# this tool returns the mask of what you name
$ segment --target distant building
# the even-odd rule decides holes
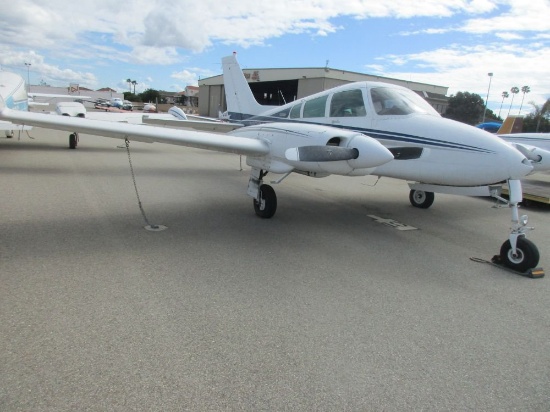
[[[410,89],[416,92],[425,99],[441,114],[445,112],[447,105],[447,97],[448,87],[384,77],[347,71],[325,67],[319,68],[288,68],[244,69],[243,72],[258,103],[266,105],[281,105],[346,83],[361,81],[379,81],[399,85]],[[206,116],[216,117],[220,108],[223,112],[227,109],[222,75],[199,80],[199,114]]]
[[[195,86],[187,86],[184,91],[176,92],[158,91],[161,97],[162,103],[169,104],[177,104],[181,105],[186,106],[198,107],[198,101],[199,87]]]
[[[119,93],[115,90],[108,87],[102,88],[95,91],[75,84],[72,84],[67,87],[54,87],[46,85],[30,85],[30,91],[36,93],[59,94],[72,96],[70,98],[66,97],[48,98],[38,97],[35,99],[39,102],[45,102],[50,104],[53,108],[50,107],[49,110],[53,110],[58,102],[73,100],[82,99],[82,96],[88,96],[88,99],[84,99],[83,103],[88,107],[94,107],[92,102],[98,99],[105,99],[109,100],[113,98],[124,98],[123,94]]]

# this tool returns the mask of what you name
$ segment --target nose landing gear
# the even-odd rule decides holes
[[[507,203],[512,211],[512,227],[508,240],[503,243],[500,249],[500,254],[493,258],[493,263],[501,264],[514,271],[527,275],[535,269],[539,262],[540,256],[538,249],[534,243],[526,238],[526,232],[534,229],[534,227],[527,227],[528,219],[527,215],[519,216],[519,203],[522,199],[522,192],[521,181],[517,180],[508,180],[509,194],[509,199]],[[495,196],[499,200],[505,200]]]

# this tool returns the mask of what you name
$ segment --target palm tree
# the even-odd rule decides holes
[[[132,80],[129,78],[127,78],[126,81],[129,85],[129,92],[131,92],[132,88],[131,90],[131,86]]]
[[[519,115],[521,112],[522,107],[525,95],[525,94],[530,92],[530,87],[528,86],[523,86],[521,89],[521,90],[523,93],[522,101],[518,113]]]
[[[508,115],[509,115],[513,102],[516,93],[517,94],[518,94],[520,90],[519,88],[514,86],[514,87],[511,88],[512,98],[508,113]]]
[[[509,93],[507,91],[503,91],[502,94],[502,98],[501,105],[499,111],[498,117],[500,118],[501,111],[504,99],[509,97]]]
[[[135,88],[138,83],[136,82],[138,81],[132,80],[131,83],[134,87],[134,93],[133,93],[135,96]]]

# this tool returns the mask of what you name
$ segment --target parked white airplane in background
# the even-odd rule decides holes
[[[371,82],[353,83],[313,95],[292,103],[262,112],[264,108],[255,101],[235,57],[223,58],[224,77],[229,113],[232,119],[249,125],[223,135],[198,131],[119,123],[19,111],[0,101],[0,118],[21,124],[147,142],[161,142],[245,155],[251,170],[247,193],[253,198],[254,210],[259,217],[270,218],[276,213],[277,201],[273,188],[262,182],[267,173],[283,174],[277,184],[292,172],[314,177],[323,177],[331,174],[349,176],[379,175],[415,181],[411,186],[410,201],[415,207],[426,208],[432,204],[435,192],[492,196],[498,198],[498,189],[493,186],[507,180],[509,185],[513,227],[500,252],[502,260],[509,267],[522,272],[535,267],[540,259],[536,245],[526,239],[527,216],[519,217],[518,204],[522,198],[520,179],[532,171],[533,167],[524,155],[500,139],[476,128],[442,118],[420,97],[410,90],[390,84]]]
[[[545,171],[550,170],[550,133],[523,133],[523,116],[508,116],[503,123],[497,132],[497,136],[508,142],[525,155],[532,163],[534,167],[534,172]]]
[[[38,97],[51,98],[88,98],[88,96],[81,96],[41,93],[27,92],[24,81],[22,77],[14,73],[4,71],[0,71],[0,95],[4,98],[7,105],[17,110],[28,111],[29,106],[38,106],[49,105],[45,103],[36,102],[34,99]],[[33,126],[23,126],[4,121],[0,121],[0,130],[5,131],[7,137],[12,138],[15,130],[30,130]]]

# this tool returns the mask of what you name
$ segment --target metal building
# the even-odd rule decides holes
[[[379,81],[404,86],[416,92],[426,99],[439,113],[444,113],[447,106],[447,95],[448,87],[352,72],[324,67],[319,68],[278,68],[256,69],[243,69],[244,74],[248,81],[252,91],[258,102],[265,105],[280,105],[347,83],[361,81]],[[220,108],[222,112],[226,110],[225,94],[222,74],[204,79],[199,81],[199,113],[204,116],[217,117]]]

